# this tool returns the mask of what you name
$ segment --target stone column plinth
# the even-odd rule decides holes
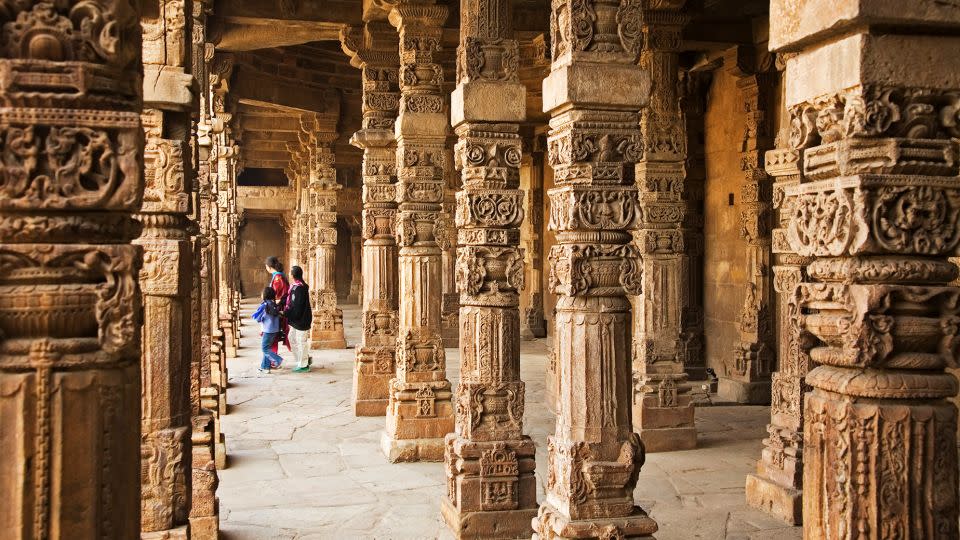
[[[631,174],[634,164],[644,156],[637,112],[646,105],[650,87],[649,75],[636,64],[643,36],[638,30],[643,17],[639,4],[625,4],[618,9],[605,1],[560,0],[553,2],[552,71],[543,84],[543,107],[551,114],[548,150],[556,187],[550,190],[550,229],[556,232],[557,243],[550,251],[550,288],[558,295],[553,349],[558,373],[556,432],[549,438],[546,496],[533,523],[535,539],[651,538],[658,525],[634,504],[633,493],[644,458],[643,444],[632,427],[631,306],[625,295],[639,293],[643,276],[640,258],[629,231],[638,227],[640,212],[638,191]]]
[[[686,141],[685,123],[678,96],[678,46],[686,15],[679,11],[684,2],[672,2],[674,9],[643,11],[643,31],[647,41],[639,63],[652,74],[653,85],[649,106],[642,111],[641,120],[644,154],[636,165],[635,172],[641,207],[640,225],[634,237],[643,261],[642,295],[636,299],[633,365],[635,386],[633,420],[647,450],[653,452],[694,448],[697,444],[692,396],[686,391],[686,353],[683,316],[690,304],[688,263],[683,226],[685,221]]]
[[[520,339],[519,296],[524,284],[523,250],[518,247],[524,214],[519,172],[522,157],[519,124],[526,116],[525,88],[518,80],[516,59],[519,47],[513,37],[510,0],[468,0],[462,3],[457,86],[451,97],[453,122],[458,139],[454,154],[463,185],[456,195],[457,259],[456,285],[460,295],[459,304],[461,377],[457,390],[456,432],[446,436],[445,465],[448,491],[441,505],[443,517],[457,538],[519,538],[531,536],[531,522],[537,513],[534,442],[522,431],[525,386],[520,377]]]
[[[810,340],[801,345],[815,367],[805,377],[812,390],[805,396],[803,418],[803,522],[805,539],[850,538],[948,539],[958,537],[957,407],[949,400],[957,393],[957,379],[944,369],[957,364],[960,289],[953,285],[958,270],[949,260],[960,247],[960,165],[958,161],[958,97],[960,93],[959,14],[925,3],[902,3],[894,11],[880,1],[845,6],[837,24],[837,4],[823,0],[808,1],[802,6],[779,0],[771,3],[771,49],[787,55],[785,105],[792,113],[791,146],[802,149],[802,183],[785,187],[785,205],[791,211],[784,235],[793,253],[812,259],[789,304],[799,330]],[[884,32],[875,34],[874,23],[882,20]]]
[[[4,48],[0,54],[0,71],[5,72],[0,113],[4,157],[0,166],[0,328],[0,500],[0,536],[11,539],[58,538],[132,539],[140,536],[140,420],[141,296],[138,284],[142,249],[130,243],[141,231],[131,213],[139,211],[144,192],[141,111],[141,39],[139,2],[65,0],[58,2],[19,2],[3,5],[2,14]]]
[[[396,377],[391,383],[382,449],[390,461],[440,461],[443,457],[443,437],[454,430],[451,384],[446,378],[445,354],[441,334],[441,250],[436,241],[436,226],[441,223],[444,188],[444,145],[447,129],[446,107],[439,89],[443,78],[441,66],[432,59],[439,46],[443,23],[449,13],[446,6],[401,3],[390,12],[390,22],[399,30],[400,82],[401,95],[399,113],[396,123],[398,185],[397,190],[398,211],[396,229],[399,252],[399,324],[396,348]]]

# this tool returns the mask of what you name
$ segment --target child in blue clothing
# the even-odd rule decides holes
[[[263,290],[261,304],[254,313],[252,317],[260,324],[262,339],[261,348],[264,356],[258,371],[267,373],[280,366],[282,359],[276,352],[272,351],[271,347],[280,331],[280,312],[275,300],[275,292],[273,288],[268,287]]]

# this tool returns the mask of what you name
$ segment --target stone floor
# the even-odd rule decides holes
[[[288,363],[270,375],[259,374],[258,330],[249,315],[255,305],[245,303],[242,347],[238,358],[230,361],[229,413],[222,421],[227,440],[228,466],[220,475],[221,525],[224,539],[406,539],[451,538],[440,517],[439,503],[444,490],[443,466],[436,463],[388,464],[378,447],[384,418],[355,418],[350,405],[353,349],[314,352],[314,369],[306,374],[290,373],[290,352],[283,353]],[[696,412],[700,446],[697,450],[648,455],[639,479],[635,499],[659,522],[658,540],[718,539],[739,540],[789,540],[801,538],[801,532],[744,505],[744,477],[754,466],[768,414],[766,407],[702,407]],[[523,342],[522,375],[527,384],[526,430],[538,444],[537,465],[541,499],[546,465],[546,436],[553,431],[553,416],[542,402],[546,341]],[[344,306],[347,340],[351,346],[359,340],[359,308]],[[458,374],[458,351],[447,349],[449,376],[455,385]]]

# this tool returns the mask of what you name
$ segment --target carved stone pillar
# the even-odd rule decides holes
[[[521,337],[526,340],[546,337],[547,332],[544,314],[542,285],[543,281],[542,271],[544,262],[542,257],[543,245],[542,233],[544,204],[543,183],[544,150],[545,146],[542,135],[534,135],[530,157],[530,186],[526,196],[527,217],[523,227],[529,230],[530,243],[528,252],[524,255],[529,263],[527,267],[529,279],[526,280],[529,293],[529,300],[521,318]]]
[[[156,5],[143,20],[144,108],[142,118],[146,144],[144,152],[145,188],[141,213],[137,216],[143,225],[143,232],[135,243],[143,247],[143,268],[140,274],[144,317],[141,368],[142,375],[141,490],[141,538],[187,539],[192,477],[190,367],[192,358],[191,327],[192,244],[190,238],[187,215],[191,211],[190,190],[194,179],[189,144],[191,121],[190,110],[195,102],[192,89],[193,77],[186,70],[190,63],[190,35],[187,30],[188,3],[183,0],[155,0]]]
[[[684,200],[686,147],[685,123],[678,95],[678,53],[681,31],[687,17],[679,11],[685,2],[675,0],[663,3],[663,9],[643,11],[645,45],[639,64],[652,75],[653,87],[649,106],[642,111],[641,125],[645,154],[636,166],[636,181],[640,191],[641,221],[635,240],[643,256],[643,280],[642,295],[636,299],[636,311],[633,364],[635,387],[633,420],[648,452],[695,448],[696,442],[692,397],[684,388],[687,377],[685,369],[686,355],[683,316],[689,303],[689,279],[684,228],[686,204]]]
[[[441,230],[443,234],[436,235],[437,242],[442,251],[441,260],[442,270],[441,274],[443,294],[441,304],[441,332],[445,348],[455,348],[459,346],[459,337],[460,333],[459,314],[460,303],[456,285],[457,231],[454,221],[456,202],[456,194],[459,190],[461,183],[458,172],[454,166],[454,152],[453,148],[457,140],[457,136],[447,138],[444,161],[445,165],[445,183],[444,200],[442,204],[443,220]]]
[[[795,525],[800,524],[802,517],[803,439],[803,396],[811,389],[803,381],[810,367],[806,335],[800,331],[797,304],[793,301],[796,288],[804,278],[804,268],[810,261],[810,257],[802,257],[792,252],[786,234],[793,208],[786,204],[785,189],[801,182],[802,148],[783,147],[766,152],[765,171],[774,178],[773,189],[773,204],[779,211],[779,228],[772,230],[773,248],[777,263],[773,268],[773,286],[777,294],[776,323],[778,370],[772,374],[771,420],[767,427],[768,436],[763,442],[764,446],[755,474],[748,475],[746,483],[746,497],[749,504]],[[790,145],[800,143],[801,109],[794,108],[791,112],[794,129],[789,141]]]
[[[739,341],[735,345],[729,360],[725,362],[718,386],[718,395],[724,401],[754,404],[770,403],[771,389],[770,379],[776,360],[774,345],[774,309],[771,264],[771,184],[764,169],[763,157],[766,150],[772,148],[774,135],[772,110],[777,72],[771,72],[773,56],[763,53],[756,69],[746,73],[733,61],[727,67],[740,77],[737,86],[746,121],[741,143],[741,169],[744,174],[740,197],[740,235],[746,244],[747,282],[738,324]]]
[[[838,24],[835,2],[812,0],[799,7],[794,1],[774,0],[771,4],[771,50],[798,54],[786,60],[786,108],[801,110],[794,117],[802,151],[803,182],[785,188],[785,205],[791,212],[785,235],[793,252],[813,258],[790,303],[791,315],[810,341],[802,344],[815,366],[805,378],[812,389],[804,402],[803,473],[804,536],[808,539],[857,538],[950,539],[958,537],[957,408],[949,399],[957,393],[957,380],[944,369],[957,366],[960,289],[951,284],[958,270],[947,258],[957,254],[960,241],[960,166],[957,161],[960,112],[960,61],[958,57],[960,17],[955,9],[928,3],[900,3],[893,12],[885,4],[870,2],[846,7]],[[870,33],[877,21],[883,21],[882,35]],[[918,35],[926,24],[930,35]]]
[[[336,226],[337,192],[342,188],[337,183],[332,144],[339,136],[334,133],[318,133],[314,135],[315,146],[310,149],[310,178],[308,187],[310,195],[311,211],[314,221],[312,230],[316,232],[315,241],[312,247],[314,259],[314,282],[310,284],[313,310],[312,345],[313,349],[342,349],[347,347],[344,336],[342,311],[337,307],[335,266],[336,262],[337,230]]]
[[[362,69],[363,95],[362,128],[351,137],[350,143],[364,151],[362,170],[363,186],[362,234],[363,238],[363,284],[361,326],[361,340],[357,347],[353,386],[354,411],[357,416],[382,416],[386,414],[390,384],[395,375],[395,357],[398,321],[397,303],[398,278],[396,234],[396,142],[393,130],[399,104],[397,35],[393,29],[384,23],[368,23],[363,32],[356,28],[341,33],[341,47],[351,58],[351,64]]]
[[[658,525],[633,503],[633,493],[644,458],[643,444],[632,429],[631,332],[631,306],[625,295],[640,293],[642,265],[629,231],[637,227],[640,214],[638,192],[632,177],[633,167],[643,154],[637,111],[646,105],[650,87],[648,73],[635,64],[643,37],[639,32],[642,15],[638,5],[594,0],[554,0],[552,7],[552,71],[543,84],[543,108],[551,114],[548,148],[557,186],[550,190],[550,229],[556,231],[557,243],[550,251],[550,288],[558,295],[554,339],[558,378],[556,431],[548,440],[547,494],[533,523],[536,539],[650,538]]]
[[[457,390],[458,401],[455,433],[446,435],[445,464],[448,490],[441,507],[445,521],[458,538],[517,538],[531,535],[531,522],[537,513],[534,442],[522,432],[525,384],[520,380],[519,295],[524,283],[523,253],[519,246],[523,209],[523,191],[519,189],[521,156],[519,125],[526,117],[525,87],[518,81],[518,46],[513,37],[510,0],[464,0],[461,5],[456,88],[451,97],[452,121],[459,139],[454,151],[463,186],[456,196],[456,225],[458,229],[457,284],[459,295],[461,377]]]
[[[140,533],[140,293],[137,283],[142,248],[130,244],[140,231],[131,213],[139,210],[143,193],[140,65],[141,41],[139,4],[106,0],[94,3],[68,0],[59,2],[18,2],[5,4],[0,12],[3,34],[0,67],[4,75],[0,121],[4,141],[0,169],[0,457],[0,537],[20,540],[63,537],[121,539],[137,538]]]
[[[351,279],[348,294],[346,298],[346,303],[355,304],[359,303],[361,297],[362,281],[362,239],[360,228],[353,220],[355,219],[350,217],[351,223],[349,228],[351,233],[350,241],[351,263]]]
[[[192,417],[192,480],[192,493],[189,517],[191,540],[217,540],[219,533],[219,509],[216,491],[219,481],[216,466],[216,446],[214,413],[202,406],[203,389],[211,387],[210,367],[211,349],[210,286],[210,196],[211,192],[210,157],[210,124],[208,87],[203,83],[208,80],[207,62],[209,58],[207,52],[213,50],[205,42],[204,30],[208,11],[213,5],[203,2],[193,2],[193,77],[200,82],[200,111],[196,113],[194,148],[194,158],[197,170],[193,215],[195,226],[193,261],[195,269],[195,284],[192,293],[192,330],[198,336],[194,341],[192,379],[195,389],[191,385]]]
[[[396,356],[397,376],[391,383],[385,431],[381,446],[390,461],[441,461],[443,454],[443,437],[454,429],[450,382],[446,378],[445,354],[441,334],[441,251],[436,241],[436,226],[443,223],[441,206],[444,189],[444,144],[447,129],[444,99],[440,92],[442,69],[432,57],[439,47],[442,25],[448,14],[448,7],[426,4],[400,3],[390,12],[390,22],[399,30],[400,80],[401,95],[399,113],[396,123],[398,183],[397,190],[398,212],[396,228],[399,250],[399,325]]]
[[[705,150],[705,121],[707,94],[709,88],[710,72],[686,72],[680,74],[680,102],[685,122],[685,133],[687,144],[687,155],[683,195],[684,207],[684,244],[687,264],[688,302],[683,309],[681,317],[683,329],[681,347],[685,361],[684,369],[692,381],[704,381],[709,379],[704,351],[704,202],[707,176]]]

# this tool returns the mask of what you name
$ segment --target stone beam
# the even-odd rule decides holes
[[[241,66],[235,68],[231,86],[231,93],[241,99],[246,99],[314,113],[337,113],[339,109],[339,94],[333,89],[320,88],[315,86],[307,86],[300,82],[280,78],[260,72],[248,66]]]

